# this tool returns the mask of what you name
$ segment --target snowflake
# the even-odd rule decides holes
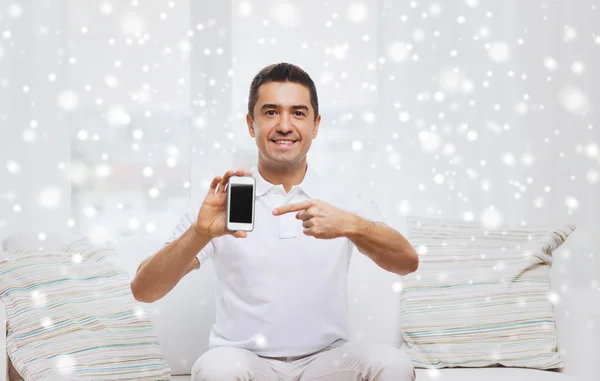
[[[58,103],[61,108],[67,111],[71,111],[77,108],[79,104],[79,96],[75,91],[71,90],[65,90],[59,94],[58,99]]]
[[[571,69],[573,73],[578,74],[582,74],[585,69],[585,67],[583,63],[579,61],[575,61],[571,66]]]
[[[61,189],[57,187],[47,187],[41,190],[38,200],[38,204],[43,207],[48,208],[56,208],[60,202],[62,193]]]
[[[589,110],[590,104],[587,94],[580,89],[576,87],[567,87],[561,91],[560,96],[560,101],[563,107],[569,112],[576,115],[582,115],[586,114]]]
[[[348,6],[347,11],[347,16],[350,21],[354,23],[359,24],[363,23],[367,19],[368,13],[368,7],[362,2],[353,2]]]
[[[502,215],[492,206],[488,207],[482,214],[480,218],[483,226],[487,229],[497,229],[502,222]]]
[[[392,61],[397,62],[404,62],[408,58],[410,53],[412,49],[412,45],[402,42],[394,42],[388,46],[387,51],[387,55]]]
[[[300,16],[301,12],[299,8],[295,5],[291,3],[278,3],[271,8],[271,15],[274,20],[283,27],[292,28],[300,26]]]
[[[421,144],[421,148],[427,153],[432,153],[438,150],[438,149],[442,143],[441,138],[437,133],[433,131],[428,131],[426,130],[419,133],[419,140]]]
[[[77,362],[73,356],[69,355],[60,355],[56,357],[55,361],[55,365],[60,374],[68,374],[72,373],[77,365]]]
[[[507,62],[510,57],[510,49],[507,43],[503,41],[499,41],[493,43],[489,45],[488,52],[489,57],[494,61],[500,63]]]
[[[131,119],[129,115],[124,107],[120,105],[111,105],[107,111],[107,118],[109,125],[114,126],[121,126],[129,124]]]

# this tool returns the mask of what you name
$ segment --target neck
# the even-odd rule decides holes
[[[298,185],[303,181],[307,168],[307,162],[305,158],[297,164],[281,166],[275,166],[265,163],[259,156],[258,167],[261,176],[268,182],[274,185],[282,184],[287,194],[289,193],[293,185]]]

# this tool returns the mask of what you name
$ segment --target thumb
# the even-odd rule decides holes
[[[246,232],[241,231],[237,231],[230,234],[237,238],[246,238],[247,236]]]

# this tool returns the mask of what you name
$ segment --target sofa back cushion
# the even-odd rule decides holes
[[[406,347],[412,357],[415,366],[430,368],[455,367],[477,367],[497,365],[544,369],[562,368],[564,364],[558,351],[553,303],[557,303],[559,295],[551,289],[549,274],[553,259],[553,253],[576,228],[570,224],[556,229],[529,227],[489,230],[475,223],[410,216],[407,220],[410,231],[409,240],[419,254],[420,262],[418,271],[403,277],[401,296],[400,327]]]
[[[164,358],[152,325],[143,306],[133,298],[127,273],[109,264],[107,258],[116,255],[114,248],[109,244],[98,246],[81,241],[58,250],[18,249],[10,253],[3,253],[0,259],[0,297],[5,308],[7,317],[7,352],[15,368],[24,379],[37,380],[48,379],[157,380],[165,380],[170,378],[170,368]]]

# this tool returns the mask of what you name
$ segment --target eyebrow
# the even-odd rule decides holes
[[[261,108],[260,110],[261,112],[267,109],[278,109],[282,108],[282,105],[274,104],[264,104]],[[290,108],[294,110],[305,110],[308,114],[309,109],[306,105],[292,105]]]

